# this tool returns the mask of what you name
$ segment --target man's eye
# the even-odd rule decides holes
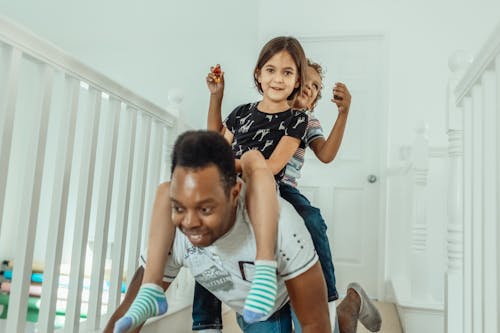
[[[213,211],[212,207],[203,207],[202,209],[201,207],[201,212],[204,214],[208,214],[212,213],[212,209]]]

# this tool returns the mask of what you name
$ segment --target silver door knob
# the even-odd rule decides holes
[[[374,183],[378,180],[377,179],[376,175],[375,175],[372,174],[368,176],[367,179],[369,183]]]

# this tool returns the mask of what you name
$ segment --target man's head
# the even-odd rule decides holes
[[[299,95],[297,95],[294,101],[293,107],[300,109],[304,109],[313,110],[321,96],[323,73],[322,66],[307,59],[308,65],[306,69],[306,74],[302,91]]]
[[[186,235],[194,246],[207,246],[226,233],[234,223],[236,209],[240,188],[240,183],[236,181],[236,175],[233,152],[228,142],[219,133],[206,131],[188,131],[179,136],[175,144],[172,156],[170,195],[172,204],[172,221]]]

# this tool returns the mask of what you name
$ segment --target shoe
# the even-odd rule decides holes
[[[360,305],[359,320],[363,325],[367,329],[372,332],[378,332],[381,327],[382,319],[378,310],[368,296],[362,287],[357,283],[353,282],[348,285],[347,289],[352,288],[360,297],[361,303]]]

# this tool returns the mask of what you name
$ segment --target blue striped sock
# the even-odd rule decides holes
[[[277,276],[276,271],[277,265],[276,261],[256,260],[255,263],[255,273],[251,288],[245,302],[243,313],[244,320],[248,323],[253,323],[261,319],[271,313],[275,303],[277,290]]]
[[[144,322],[149,318],[163,314],[167,311],[168,307],[166,298],[162,288],[155,284],[151,283],[147,283],[142,285],[136,297],[126,314],[115,323],[114,333],[123,333],[127,332],[131,329],[135,328]]]

